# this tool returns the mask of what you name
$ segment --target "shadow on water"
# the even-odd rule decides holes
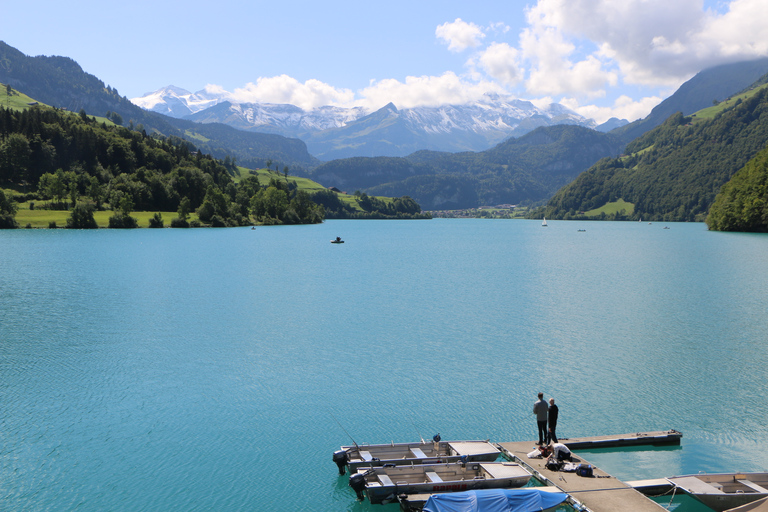
[[[610,447],[585,450],[575,450],[573,451],[583,455],[589,460],[589,454],[593,454],[597,455],[615,453],[652,452],[656,451],[661,452],[666,452],[682,450],[682,444],[660,444],[658,445],[645,445],[622,447]],[[567,440],[562,440],[560,441],[567,445]]]
[[[651,497],[650,499],[672,512],[713,512],[711,509],[695,499],[687,495],[675,495],[674,497],[670,494],[665,496]]]

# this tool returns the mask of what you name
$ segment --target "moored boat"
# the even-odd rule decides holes
[[[466,462],[491,462],[496,460],[501,451],[488,441],[442,441],[365,445],[343,446],[332,455],[339,469],[339,474],[344,474],[345,466],[349,466],[351,475],[361,467],[370,467],[381,466],[385,464],[403,465],[418,464],[430,464],[460,461],[463,455]]]
[[[399,495],[456,492],[481,489],[522,487],[529,482],[531,475],[518,464],[509,462],[425,464],[403,466],[385,466],[361,468],[350,477],[349,484],[355,491],[361,501],[366,495],[372,504],[386,504],[397,501]]]
[[[768,473],[730,473],[708,474],[702,474],[678,476],[667,478],[669,482],[692,496],[710,508],[718,512],[737,507],[768,497]]]
[[[553,511],[568,498],[568,494],[561,492],[554,492],[547,488],[540,488],[528,487],[520,489],[488,489],[451,493],[436,494],[429,497],[422,510],[426,512],[546,512]]]

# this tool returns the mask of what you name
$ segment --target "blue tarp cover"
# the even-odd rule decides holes
[[[435,494],[430,497],[423,508],[423,512],[526,512],[541,511],[558,505],[567,499],[567,494],[560,492],[551,492],[541,491],[534,488],[524,488],[520,489],[491,489],[450,493]]]

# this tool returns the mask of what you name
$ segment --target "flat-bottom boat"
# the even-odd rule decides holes
[[[422,442],[369,445],[344,446],[332,455],[341,475],[345,473],[345,466],[349,466],[350,474],[355,473],[359,467],[370,467],[381,466],[385,464],[403,465],[418,464],[431,464],[460,461],[463,456],[467,462],[494,462],[500,454],[500,450],[488,441],[438,441]]]
[[[360,469],[350,477],[349,485],[355,490],[359,499],[363,500],[366,495],[372,504],[386,504],[397,501],[399,495],[456,492],[481,489],[522,487],[529,482],[531,475],[518,464],[509,462],[488,462],[486,463],[466,463],[422,464],[407,466],[383,466]]]
[[[726,510],[744,505],[768,497],[768,473],[733,473],[687,475],[667,478],[668,481],[717,512],[722,512]]]

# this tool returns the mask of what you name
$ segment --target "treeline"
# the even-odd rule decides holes
[[[196,212],[200,223],[215,226],[239,226],[252,224],[252,219],[266,223],[314,223],[323,221],[323,209],[287,180],[275,179],[265,187],[253,175],[236,184],[233,179],[236,169],[234,161],[228,158],[223,162],[199,151],[187,141],[172,137],[150,137],[146,133],[95,121],[82,111],[79,115],[54,109],[34,107],[19,111],[0,108],[0,183],[26,192],[21,199],[42,201],[33,205],[39,208],[68,209],[80,213],[108,208],[120,214],[113,227],[133,227],[129,213],[133,211],[178,211],[176,226],[184,226],[190,213]],[[85,214],[86,225],[77,224],[70,227],[95,227]]]
[[[721,187],[740,169],[768,144],[768,88],[764,87],[745,100],[738,100],[711,119],[699,120],[677,113],[662,124],[626,146],[626,157],[603,159],[553,196],[541,214],[549,218],[572,219],[585,218],[583,213],[621,199],[634,205],[634,214],[628,218],[655,221],[703,221]]]
[[[333,219],[428,219],[432,216],[422,212],[420,205],[409,196],[397,197],[391,200],[387,200],[368,195],[357,190],[354,195],[362,211],[356,209],[349,204],[342,201],[337,194],[329,190],[317,191],[311,195],[312,200],[323,206],[326,218]]]

